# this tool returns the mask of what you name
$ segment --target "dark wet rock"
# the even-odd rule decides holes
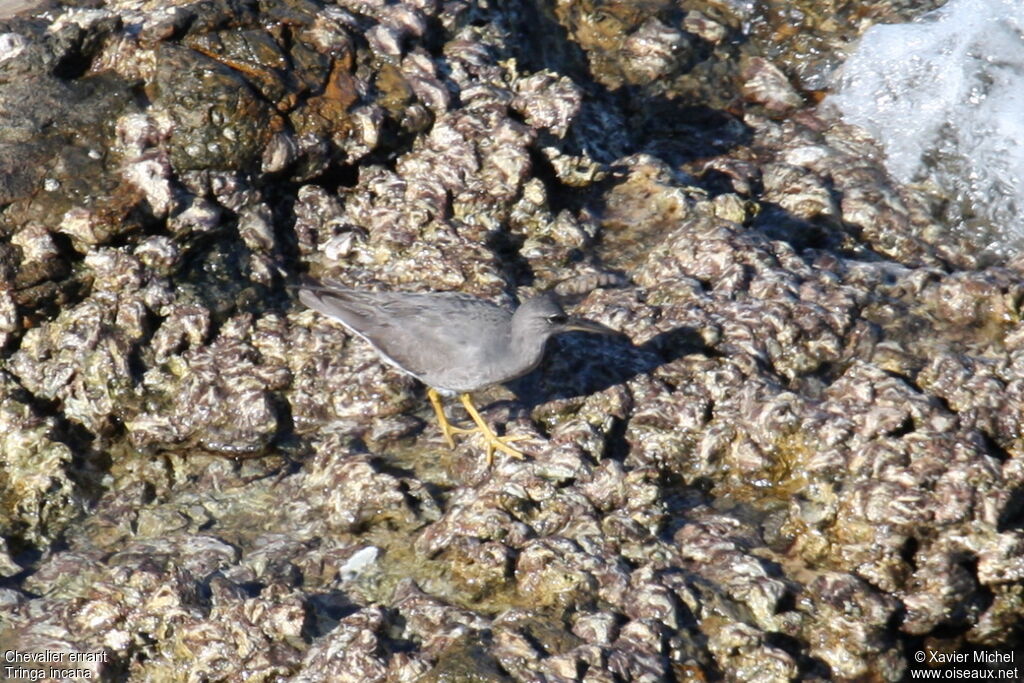
[[[8,122],[0,133],[0,203],[7,205],[2,216],[3,231],[8,234],[32,225],[46,225],[50,231],[68,233],[83,252],[89,245],[105,242],[117,234],[131,230],[144,220],[136,191],[119,177],[112,148],[114,123],[117,117],[132,109],[129,84],[118,76],[106,73],[71,81],[40,75],[3,79],[0,83],[0,105]],[[85,214],[91,218],[87,226],[81,226]],[[66,215],[76,208],[78,214]]]
[[[170,157],[176,171],[246,169],[259,160],[272,132],[272,115],[269,106],[252,92],[249,82],[231,68],[194,50],[163,46],[155,53],[156,69],[154,105],[169,117],[173,131],[169,141]]]
[[[883,171],[879,149],[860,132],[813,108],[826,75],[867,22],[909,17],[910,3],[869,3],[858,9],[816,3],[710,2],[591,3],[343,2],[337,5],[276,1],[56,9],[0,28],[0,398],[0,642],[16,648],[109,653],[96,675],[140,681],[189,675],[210,680],[446,680],[902,679],[920,642],[945,650],[1018,647],[1021,615],[1024,363],[1020,263],[983,263],[971,246],[936,223],[927,200]],[[554,342],[537,375],[478,396],[487,419],[520,436],[527,461],[500,458],[488,469],[475,436],[447,450],[418,386],[333,322],[293,304],[287,286],[305,271],[360,286],[472,292],[504,304],[552,286],[581,314],[619,329],[631,340],[564,337]]]

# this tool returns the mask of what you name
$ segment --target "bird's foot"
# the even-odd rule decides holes
[[[455,426],[446,420],[441,426],[442,433],[446,440],[450,448],[455,449],[455,442],[452,437],[456,434],[472,434],[480,431],[478,427],[468,428],[463,428]]]
[[[499,436],[490,429],[483,429],[479,427],[467,428],[456,427],[448,423],[448,430],[442,430],[450,446],[454,447],[454,441],[451,437],[452,434],[480,434],[483,438],[487,454],[486,458],[487,466],[490,467],[496,449],[516,459],[525,459],[526,455],[508,444],[528,438],[524,435],[511,435]]]
[[[525,459],[527,455],[509,445],[513,443],[528,437],[520,435],[513,435],[499,436],[487,425],[473,405],[468,394],[462,394],[460,399],[469,414],[478,427],[472,431],[479,432],[484,438],[486,450],[486,465],[489,469],[493,461],[494,450],[498,450],[516,459]]]
[[[515,459],[525,459],[526,455],[509,444],[528,438],[521,435],[513,435],[499,436],[490,428],[473,405],[468,394],[462,394],[460,399],[476,426],[472,428],[463,428],[452,425],[444,414],[443,407],[439,396],[435,390],[428,388],[427,394],[435,410],[441,431],[450,448],[455,448],[454,435],[480,433],[484,440],[486,451],[486,462],[488,469],[493,461],[494,451],[500,451]]]
[[[509,445],[511,443],[528,438],[524,435],[514,435],[498,436],[489,430],[486,433],[481,430],[485,440],[486,448],[486,464],[489,469],[493,461],[494,450],[498,450],[515,459],[522,460],[526,458],[525,454]]]

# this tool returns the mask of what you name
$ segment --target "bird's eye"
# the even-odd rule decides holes
[[[564,313],[560,313],[549,316],[547,319],[549,323],[557,325],[565,324],[569,318]]]

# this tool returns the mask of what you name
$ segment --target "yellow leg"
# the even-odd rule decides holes
[[[428,387],[427,391],[427,395],[435,411],[441,431],[447,442],[450,448],[455,448],[455,443],[452,434],[457,433],[474,433],[478,429],[464,429],[453,426],[446,418],[440,396],[434,389]]]
[[[500,450],[512,457],[519,459],[524,459],[525,455],[507,444],[526,437],[520,436],[512,436],[498,437],[487,425],[473,405],[469,394],[460,394],[460,400],[479,429],[471,431],[479,431],[485,438],[487,450],[487,468],[492,464],[494,449]]]

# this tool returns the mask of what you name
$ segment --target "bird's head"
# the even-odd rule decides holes
[[[543,294],[532,298],[523,303],[515,312],[513,318],[513,334],[520,334],[527,338],[545,340],[555,335],[566,332],[579,331],[607,335],[622,336],[619,332],[597,322],[567,314],[553,295]]]

